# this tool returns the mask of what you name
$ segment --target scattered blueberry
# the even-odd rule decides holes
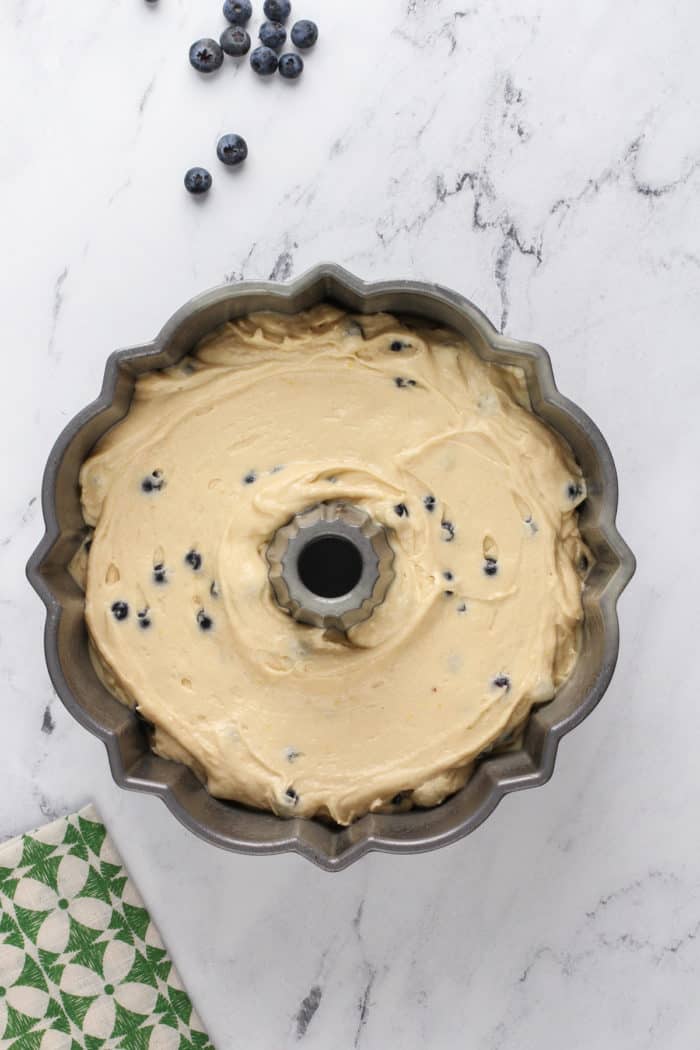
[[[285,756],[287,760],[291,763],[295,762],[301,755],[301,752],[292,747],[288,747],[285,752]]]
[[[141,487],[144,492],[160,491],[165,484],[162,471],[158,470],[154,470],[151,474],[142,480]]]
[[[220,138],[217,147],[217,156],[226,166],[235,166],[241,164],[246,158],[248,154],[248,149],[246,141],[240,136],[236,134],[226,134]]]
[[[264,46],[277,50],[282,47],[286,40],[287,36],[286,30],[280,22],[266,21],[260,26],[259,35],[259,39]]]
[[[122,621],[128,617],[129,609],[128,604],[123,601],[115,601],[111,607],[111,611],[117,621]]]
[[[316,25],[313,21],[304,19],[295,23],[291,31],[291,38],[296,47],[303,49],[311,48],[317,41],[318,37],[318,29]]]
[[[214,598],[219,598],[219,593],[217,582],[213,580],[210,587],[210,595]]]
[[[497,688],[501,688],[507,691],[509,690],[511,685],[510,678],[506,675],[498,675],[493,681],[493,685]]]
[[[399,388],[416,387],[417,383],[415,379],[398,376],[394,378],[395,385]]]
[[[184,185],[188,192],[195,195],[200,195],[206,193],[211,188],[212,182],[212,176],[205,168],[199,167],[193,167],[186,172],[184,179]]]
[[[445,519],[441,523],[441,527],[444,533],[442,539],[446,542],[453,542],[455,535],[455,527],[453,523]]]
[[[191,549],[185,556],[185,563],[189,565],[194,571],[198,571],[202,565],[202,557],[200,553],[193,549]]]
[[[224,15],[229,22],[235,25],[241,26],[246,24],[252,16],[252,5],[250,0],[225,0],[223,7],[223,11]]]
[[[214,40],[210,38],[205,38],[194,43],[191,47],[189,53],[189,59],[192,66],[197,70],[204,73],[211,73],[219,69],[223,62],[223,52],[221,46]]]
[[[400,340],[393,340],[390,346],[390,351],[397,353],[402,351],[408,344],[406,344]]]
[[[493,557],[487,556],[485,559],[483,569],[484,573],[488,576],[495,576],[498,571],[497,559]]]
[[[436,503],[436,498],[432,495],[428,495],[424,497],[423,503],[427,511],[432,513],[435,509]]]
[[[409,512],[407,507],[404,503],[400,503],[394,506],[394,511],[398,517],[409,517]]]
[[[279,72],[282,77],[286,79],[297,79],[303,71],[304,65],[302,58],[298,55],[293,53],[287,53],[282,55],[279,61]]]
[[[290,0],[264,0],[263,9],[266,18],[272,21],[285,22],[291,12],[291,4]]]
[[[220,36],[220,45],[225,54],[234,57],[240,57],[248,53],[250,49],[251,43],[250,37],[248,33],[242,26],[232,25],[223,31]]]
[[[275,52],[269,47],[261,46],[253,50],[250,56],[250,62],[251,66],[256,73],[261,76],[269,76],[275,73],[278,67],[278,58]]]
[[[582,485],[578,482],[570,482],[567,487],[567,495],[572,501],[578,498],[583,495],[583,490]]]
[[[444,591],[444,596],[446,597],[450,597],[454,596],[454,591],[450,589]]]
[[[454,574],[449,570],[447,570],[443,572],[443,576],[445,580],[450,581],[454,580]]]
[[[207,615],[203,609],[200,609],[197,613],[196,620],[201,630],[208,631],[213,627],[213,620]]]
[[[148,616],[148,609],[137,612],[138,622],[140,628],[145,629],[149,628],[151,625],[151,620]]]
[[[166,570],[163,563],[159,563],[153,566],[153,579],[156,584],[163,584],[167,582]]]
[[[460,602],[458,606],[457,607],[457,612],[461,614],[461,613],[465,613],[467,610],[467,606],[465,602]]]
[[[285,792],[285,796],[286,800],[295,805],[299,802],[299,797],[297,793],[293,787],[288,787]]]
[[[250,470],[244,477],[242,482],[246,485],[250,485],[255,483],[257,479],[257,474],[254,470]]]
[[[529,527],[532,534],[535,534],[540,530],[537,524],[531,516],[528,516],[525,520],[525,524]]]

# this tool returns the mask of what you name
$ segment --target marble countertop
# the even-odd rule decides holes
[[[700,781],[694,737],[700,726],[696,689],[700,411],[700,124],[698,114],[700,9],[694,0],[464,0],[296,0],[295,15],[317,17],[322,37],[300,83],[260,82],[244,64],[204,81],[186,63],[190,41],[223,29],[218,0],[91,0],[90,5],[6,0],[0,12],[0,74],[6,106],[0,154],[5,380],[0,388],[3,503],[0,508],[0,670],[3,754],[0,776],[0,840],[95,799],[158,922],[218,1050],[311,1048],[567,1050],[688,1050],[700,1027],[700,851],[697,833]],[[620,529],[639,559],[639,571],[621,602],[622,650],[615,680],[597,711],[562,744],[555,776],[545,788],[508,797],[480,830],[453,847],[419,857],[373,856],[331,876],[294,856],[251,858],[225,854],[187,834],[157,799],[119,791],[111,780],[103,746],[72,720],[52,693],[42,657],[43,608],[24,579],[24,563],[42,533],[39,499],[42,467],[58,431],[98,390],[109,351],[149,339],[183,300],[220,281],[294,276],[320,260],[338,261],[365,278],[412,277],[450,285],[478,303],[506,333],[548,346],[560,387],[590,412],[610,441],[621,478]],[[215,140],[226,130],[243,133],[251,151],[244,169],[232,174],[214,158]],[[207,201],[189,199],[181,186],[184,169],[200,162],[212,168],[216,183]]]

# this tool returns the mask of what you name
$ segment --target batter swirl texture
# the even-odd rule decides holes
[[[287,815],[326,816],[345,825],[368,811],[434,805],[466,782],[476,757],[523,723],[533,705],[550,699],[575,664],[582,611],[580,565],[590,559],[578,532],[576,507],[585,497],[585,482],[565,443],[532,413],[520,371],[483,362],[456,332],[385,315],[353,316],[326,304],[297,315],[253,314],[214,332],[179,366],[139,378],[130,412],[100,443],[81,471],[84,518],[94,529],[91,546],[75,563],[86,590],[86,617],[97,667],[111,690],[154,725],[154,747],[161,755],[188,763],[214,795]],[[298,624],[277,605],[268,578],[267,543],[294,514],[331,499],[357,505],[384,527],[394,553],[394,577],[382,605],[345,635]]]

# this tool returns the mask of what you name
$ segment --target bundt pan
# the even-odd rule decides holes
[[[453,842],[477,828],[507,793],[544,784],[552,774],[559,740],[593,711],[611,680],[620,646],[616,602],[634,572],[635,559],[616,529],[617,479],[613,459],[603,436],[584,412],[557,392],[548,355],[542,347],[503,337],[471,302],[442,287],[406,281],[366,284],[335,265],[321,265],[290,284],[248,282],[214,289],[192,300],[174,315],[152,343],[114,353],[108,360],[101,394],[69,423],[51,451],[44,476],[42,496],[46,533],[27,565],[29,580],[47,607],[45,650],[49,673],[59,697],[77,720],[105,743],[113,777],[120,787],[159,795],[178,819],[200,837],[222,848],[253,854],[295,851],[326,870],[339,870],[372,850],[406,853],[425,851]],[[348,828],[309,819],[286,819],[211,797],[187,767],[158,757],[149,748],[147,728],[135,713],[120,704],[98,680],[89,658],[83,594],[68,573],[68,565],[85,534],[80,504],[79,469],[95,444],[128,410],[136,378],[144,372],[172,365],[190,351],[201,337],[223,323],[252,311],[296,312],[326,300],[359,314],[387,311],[443,323],[461,332],[484,360],[521,367],[526,377],[533,410],[570,443],[587,479],[588,495],[581,508],[580,529],[595,558],[583,595],[585,614],[581,655],[574,672],[552,701],[531,712],[519,749],[483,756],[467,786],[435,808],[388,815],[368,814]]]

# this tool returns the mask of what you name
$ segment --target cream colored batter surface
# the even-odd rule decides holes
[[[381,315],[352,317],[328,305],[297,315],[253,314],[214,333],[180,366],[140,378],[129,415],[107,435],[81,470],[84,517],[95,530],[87,564],[86,619],[99,664],[113,691],[155,725],[155,750],[191,765],[214,795],[270,809],[283,816],[325,814],[345,825],[368,811],[435,804],[466,781],[475,757],[522,722],[534,703],[550,699],[575,663],[582,610],[579,565],[583,551],[575,512],[586,491],[580,471],[560,439],[529,412],[526,388],[519,372],[483,363],[457,333]],[[384,603],[345,637],[298,624],[276,605],[267,577],[266,545],[296,511],[336,498],[361,506],[385,527],[395,554],[395,576]]]

